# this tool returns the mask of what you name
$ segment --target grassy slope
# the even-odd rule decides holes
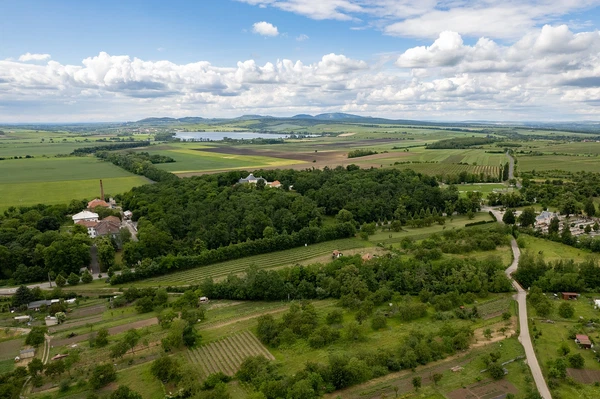
[[[561,243],[551,241],[526,235],[520,235],[526,244],[524,251],[531,251],[535,254],[542,254],[545,261],[553,261],[561,259],[573,259],[577,262],[581,262],[592,254],[588,251],[568,246]]]

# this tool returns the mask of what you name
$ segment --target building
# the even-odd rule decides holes
[[[32,310],[39,311],[42,306],[49,306],[53,303],[49,300],[38,300],[40,301],[35,301],[31,302],[27,305],[27,309],[30,310]]]
[[[340,251],[336,250],[335,249],[332,253],[332,258],[335,259],[342,257],[343,255]]]
[[[123,212],[123,215],[126,220],[130,220],[131,219],[133,215],[131,211],[129,210],[127,210]]]
[[[240,184],[255,184],[260,180],[265,181],[263,182],[267,183],[266,179],[265,179],[261,177],[256,177],[251,173],[245,178],[240,178],[238,182]]]
[[[27,315],[23,315],[25,316],[18,316],[14,317],[14,320],[20,323],[24,323],[29,322],[31,321],[31,317]]]
[[[79,221],[90,221],[97,222],[99,219],[99,215],[96,213],[88,211],[82,211],[72,216],[72,220],[76,223]]]
[[[80,221],[75,222],[75,224],[81,225],[87,229],[88,234],[90,238],[95,238],[96,236],[96,230],[95,228],[98,223],[97,221],[78,220]]]
[[[563,292],[561,293],[563,301],[564,300],[575,300],[577,299],[579,295],[578,293],[568,292]]]
[[[46,326],[53,326],[58,324],[58,321],[57,317],[50,316],[46,316],[45,318],[45,322]]]
[[[108,208],[112,207],[107,202],[101,199],[96,198],[93,200],[88,202],[87,208],[90,210],[93,210],[98,207]]]
[[[279,188],[283,185],[277,180],[275,180],[275,181],[266,183],[268,184],[266,185],[273,188]]]
[[[547,211],[543,211],[537,216],[536,217],[536,223],[535,221],[536,226],[549,225],[551,221],[553,218],[559,216],[555,213]]]
[[[20,353],[18,357],[20,359],[33,358],[35,355],[35,348],[28,348],[30,349],[26,349],[20,350]]]
[[[80,220],[75,223],[83,226],[87,228],[88,234],[90,238],[93,238],[105,236],[110,236],[114,238],[118,235],[120,230],[121,222],[119,218],[115,216],[108,216],[100,221],[96,220],[97,221]]]
[[[593,347],[593,345],[587,335],[579,334],[577,334],[575,339],[575,343],[577,343],[580,347],[585,349],[589,349]]]

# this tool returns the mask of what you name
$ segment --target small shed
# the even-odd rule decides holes
[[[344,255],[338,250],[334,250],[332,253],[332,258],[335,259],[339,258]]]
[[[53,326],[58,324],[58,320],[57,317],[47,316],[45,318],[45,322],[46,326]]]
[[[34,301],[29,303],[27,306],[28,310],[38,310],[43,306],[49,306],[51,305],[51,301],[47,300],[37,300],[39,301]]]
[[[575,341],[581,348],[588,349],[592,348],[592,344],[588,336],[586,335],[581,334],[577,334],[575,340]]]
[[[35,348],[31,348],[27,349],[24,349],[20,351],[19,358],[22,359],[31,358],[35,356]]]
[[[18,316],[14,317],[14,320],[20,323],[23,323],[31,321],[31,317],[27,315],[22,315],[24,316]]]
[[[570,292],[563,292],[561,293],[563,301],[564,300],[575,300],[577,299],[579,295],[578,293]]]

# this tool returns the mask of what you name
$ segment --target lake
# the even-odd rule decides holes
[[[274,139],[286,138],[289,136],[285,134],[272,134],[249,132],[177,132],[175,137],[185,141],[189,140],[208,141],[221,141],[225,138],[242,140],[259,138]]]

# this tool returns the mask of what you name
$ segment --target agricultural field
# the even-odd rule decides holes
[[[272,360],[276,360],[273,356],[251,332],[247,331],[243,331],[196,348],[190,349],[185,353],[191,363],[196,365],[201,369],[204,376],[219,372],[232,376],[239,370],[240,365],[246,357],[260,355]]]
[[[518,162],[517,166],[519,171],[547,171],[560,170],[570,172],[577,172],[581,171],[592,172],[599,172],[600,159],[595,156],[579,156],[557,155],[527,156],[519,155],[517,157]]]
[[[217,279],[221,279],[230,274],[238,274],[243,272],[252,266],[262,269],[274,268],[291,265],[325,255],[330,255],[333,250],[337,249],[343,251],[343,250],[363,247],[369,244],[354,238],[338,240],[315,244],[305,247],[294,248],[288,250],[243,258],[236,260],[224,262],[144,280],[134,285],[183,285],[198,284],[207,278]]]
[[[135,186],[147,184],[148,180],[130,173],[120,168],[92,157],[70,157],[68,158],[41,158],[10,160],[0,161],[0,210],[13,206],[26,205],[34,205],[39,203],[54,204],[62,203],[67,204],[73,199],[90,199],[99,196],[99,179],[103,180],[105,193],[110,196],[127,191]]]
[[[485,165],[479,165],[475,166],[471,165],[465,165],[441,163],[436,163],[432,164],[428,163],[413,163],[409,164],[392,165],[394,168],[403,169],[411,169],[418,173],[437,176],[461,174],[459,173],[464,172],[478,175],[482,174],[495,177],[499,175],[501,169],[497,166]]]

